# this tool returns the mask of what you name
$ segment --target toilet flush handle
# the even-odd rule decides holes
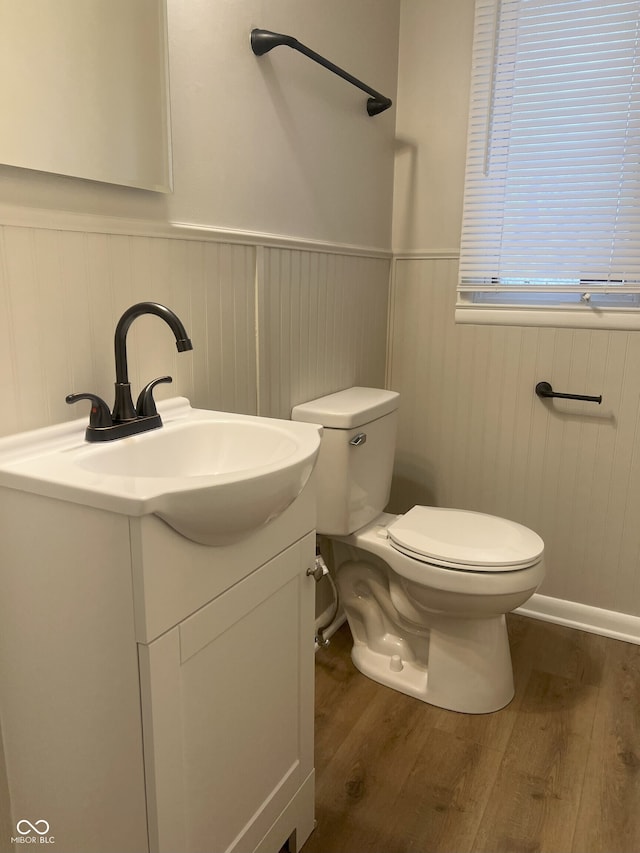
[[[358,433],[350,440],[349,444],[357,447],[363,445],[367,441],[367,437],[366,433]]]

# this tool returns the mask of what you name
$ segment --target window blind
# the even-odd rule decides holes
[[[476,9],[459,285],[462,301],[474,293],[575,292],[640,293],[640,0],[477,0]]]

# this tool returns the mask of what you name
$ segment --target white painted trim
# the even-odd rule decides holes
[[[393,349],[394,337],[393,333],[395,320],[396,280],[397,258],[394,256],[390,264],[388,293],[387,302],[387,328],[385,366],[385,388],[390,389],[393,360]]]
[[[392,251],[377,248],[337,243],[266,233],[214,228],[209,226],[180,223],[172,223],[170,227],[176,231],[172,236],[182,239],[208,239],[224,242],[238,242],[249,245],[258,245],[270,247],[278,247],[333,254],[354,255],[373,258],[392,259]]]
[[[514,611],[518,614],[631,643],[640,645],[640,617],[599,608],[576,602],[568,601],[538,594],[534,594],[526,604]]]
[[[640,645],[640,617],[599,608],[579,603],[553,598],[536,593],[526,604],[515,611],[517,614],[634,644]],[[330,638],[347,619],[342,612],[325,633],[326,638]],[[316,631],[330,611],[331,606],[316,619]]]
[[[113,216],[103,216],[65,211],[39,209],[0,204],[0,225],[51,230],[110,234],[238,244],[252,246],[265,246],[331,254],[352,255],[370,258],[390,259],[392,255],[390,250],[266,233],[219,228],[211,226],[185,223],[156,221],[148,219],[130,219]]]
[[[262,351],[263,343],[261,333],[261,298],[265,277],[264,269],[265,265],[264,246],[257,246],[255,253],[254,298],[254,321],[255,355],[256,397],[255,402],[257,415],[263,415],[263,396],[268,397],[264,392],[264,380],[262,368]]]
[[[460,248],[453,249],[428,249],[409,252],[398,252],[393,254],[394,260],[436,260],[443,259],[458,260],[460,257]]]
[[[455,322],[460,324],[534,327],[577,328],[625,331],[639,330],[640,326],[640,311],[636,308],[613,308],[593,309],[577,307],[573,309],[559,309],[548,306],[535,306],[524,308],[489,306],[481,306],[469,303],[459,302],[455,310]]]

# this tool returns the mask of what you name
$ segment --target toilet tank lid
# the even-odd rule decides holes
[[[364,387],[353,387],[295,406],[292,410],[292,420],[319,424],[327,428],[350,429],[364,425],[396,410],[399,405],[399,394],[393,391]]]

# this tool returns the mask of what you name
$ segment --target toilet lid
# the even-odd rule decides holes
[[[515,522],[482,513],[432,507],[416,506],[387,527],[389,539],[395,547],[416,559],[442,566],[471,571],[511,571],[531,566],[540,561],[544,548],[544,542],[536,533]]]

